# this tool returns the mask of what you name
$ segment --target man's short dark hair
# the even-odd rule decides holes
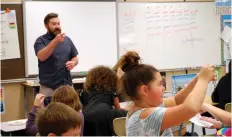
[[[59,17],[58,16],[58,14],[56,13],[50,13],[46,15],[44,19],[44,24],[48,24],[50,19],[55,18]]]

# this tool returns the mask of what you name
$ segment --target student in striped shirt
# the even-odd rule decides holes
[[[121,66],[122,71],[125,72],[121,79],[121,86],[126,94],[130,97],[134,104],[134,105],[128,113],[126,123],[126,136],[172,136],[172,132],[170,128],[183,122],[189,119],[194,116],[200,111],[204,98],[208,84],[211,80],[215,80],[215,75],[213,66],[208,65],[202,68],[201,69],[199,74],[189,83],[187,87],[183,89],[175,96],[168,98],[162,99],[164,88],[162,85],[162,78],[158,70],[154,67],[150,65],[144,64],[140,64],[140,59],[139,55],[135,56],[130,56],[130,54],[127,54],[124,59],[124,65]]]

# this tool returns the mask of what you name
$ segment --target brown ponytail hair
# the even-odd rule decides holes
[[[133,51],[129,51],[123,56],[122,56],[120,61],[121,62],[117,63],[121,65],[121,68],[125,73],[122,77],[120,81],[120,86],[122,89],[122,91],[126,93],[130,98],[134,98],[137,99],[138,97],[138,90],[139,86],[146,85],[148,85],[151,81],[155,80],[155,76],[154,73],[159,72],[156,68],[150,65],[144,64],[140,64],[140,57],[137,53]]]
[[[116,64],[113,68],[114,71],[116,72],[118,69],[119,68],[123,69],[121,70],[125,72],[126,70],[124,69],[128,69],[127,66],[129,66],[129,67],[133,65],[131,64],[139,64],[140,58],[140,57],[137,52],[133,51],[129,51],[124,55],[122,55]]]

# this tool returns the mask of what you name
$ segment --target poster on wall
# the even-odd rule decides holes
[[[172,93],[174,94],[178,93],[181,89],[185,88],[190,81],[197,75],[195,74],[188,74],[184,75],[176,75],[171,77],[172,85]]]
[[[160,72],[161,74],[162,80],[162,84],[166,91],[166,73],[164,72]]]
[[[5,102],[4,93],[4,89],[2,86],[0,89],[0,114],[4,114],[5,112]]]
[[[219,15],[226,15],[231,14],[231,0],[216,0],[216,14]]]
[[[198,74],[187,74],[183,75],[176,75],[171,77],[172,85],[172,93],[175,94],[177,93],[188,85],[190,81],[194,79],[194,77]],[[208,87],[206,93],[207,96],[211,96],[212,93],[216,87],[219,79],[219,70],[217,69],[216,68],[215,72],[217,76],[215,77],[217,77],[217,81],[211,82],[208,84]]]
[[[231,25],[232,27],[232,15],[231,14],[229,15],[223,15],[221,16],[222,24],[222,28],[223,30],[225,26],[227,26],[231,28],[232,28]]]
[[[229,62],[232,60],[226,60],[226,73],[229,73]]]
[[[222,33],[224,37],[222,38],[223,44],[223,61],[225,62],[230,59],[231,59],[231,52],[232,54],[231,50],[232,50],[231,46],[232,42],[231,37],[232,26],[231,28],[232,24],[232,15],[222,15],[221,17]]]
[[[0,11],[1,15],[1,23],[0,21],[1,27],[1,39],[0,56],[1,60],[11,59],[20,58],[20,50],[19,45],[18,32],[16,18],[16,11],[14,10],[10,10],[8,11]]]

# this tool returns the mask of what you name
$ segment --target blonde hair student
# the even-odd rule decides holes
[[[81,116],[83,125],[81,129],[81,135],[83,134],[84,122],[84,117],[81,111],[82,110],[82,106],[80,102],[79,97],[77,93],[72,86],[64,85],[65,86],[61,86],[55,90],[54,94],[52,95],[51,102],[55,103],[56,102],[64,103],[65,104],[69,106],[78,112],[80,115]],[[34,103],[34,105],[31,111],[28,115],[28,120],[26,123],[26,133],[31,136],[34,136],[38,133],[37,128],[35,123],[36,113],[38,110],[44,107],[44,100],[46,99],[44,95],[40,94],[37,94]],[[48,103],[50,103],[49,101]]]
[[[204,98],[208,84],[211,80],[215,80],[215,76],[214,69],[211,65],[207,65],[201,68],[200,73],[189,83],[187,87],[183,89],[176,95],[172,97],[163,99],[162,99],[164,88],[162,85],[162,78],[158,70],[154,67],[150,65],[144,64],[140,64],[140,58],[138,54],[135,56],[127,56],[122,60],[121,64],[123,64],[121,67],[124,72],[125,72],[121,79],[121,85],[125,93],[130,97],[134,104],[134,105],[129,111],[127,115],[126,124],[126,136],[172,136],[172,132],[170,128],[183,122],[188,120],[199,112],[201,108]]]
[[[60,102],[65,104],[76,110],[78,112],[80,112],[82,108],[82,106],[78,95],[74,88],[71,86],[67,86],[67,85],[65,86],[61,86],[55,90],[54,94],[53,94],[51,102]]]

